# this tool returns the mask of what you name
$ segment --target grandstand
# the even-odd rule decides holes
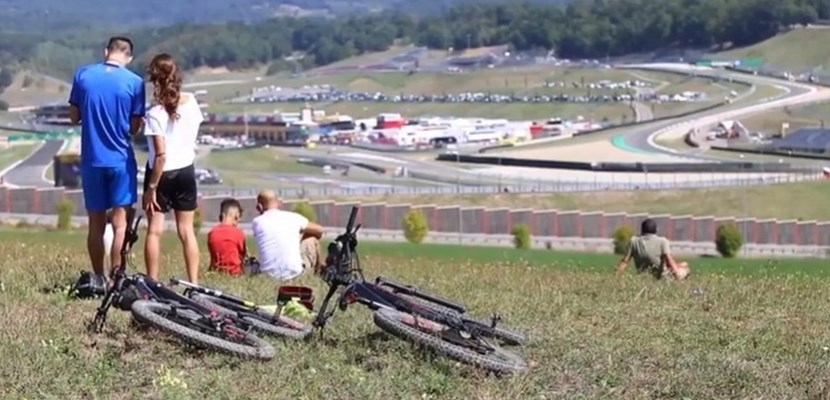
[[[820,128],[804,128],[795,131],[783,138],[773,141],[769,148],[776,151],[806,153],[819,154],[826,154],[830,148],[830,129]]]

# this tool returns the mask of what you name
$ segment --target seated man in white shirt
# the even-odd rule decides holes
[[[313,269],[316,275],[320,273],[324,260],[320,243],[323,232],[322,226],[310,221],[300,214],[279,209],[280,202],[273,191],[266,190],[259,193],[257,197],[257,210],[261,213],[252,221],[252,228],[259,252],[260,272],[280,280],[289,280],[301,275],[305,270]]]

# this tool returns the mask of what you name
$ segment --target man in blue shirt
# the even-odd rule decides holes
[[[133,45],[130,39],[123,37],[112,37],[104,51],[105,61],[82,67],[76,71],[70,95],[70,118],[73,124],[81,123],[81,175],[85,206],[88,213],[89,225],[87,245],[91,263],[95,273],[104,276],[104,234],[107,223],[107,211],[111,209],[112,225],[114,235],[110,254],[112,267],[119,266],[121,259],[120,253],[127,226],[127,216],[137,199],[137,167],[131,137],[141,129],[145,110],[145,85],[141,78],[126,68],[133,58]]]

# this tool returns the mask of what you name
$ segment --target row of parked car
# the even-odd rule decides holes
[[[540,94],[530,95],[511,95],[474,92],[446,95],[391,95],[380,93],[354,92],[336,92],[328,92],[308,93],[285,95],[278,95],[251,98],[250,102],[263,103],[303,103],[326,102],[371,102],[394,103],[586,103],[629,102],[633,101],[646,102],[684,101],[696,100],[686,96],[659,94],[631,94],[627,93],[613,94],[578,95],[559,94],[547,95]]]

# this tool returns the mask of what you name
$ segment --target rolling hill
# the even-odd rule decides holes
[[[146,26],[163,26],[180,23],[188,24],[239,21],[251,22],[281,16],[295,17],[312,16],[327,17],[392,9],[416,13],[436,13],[456,5],[472,3],[508,3],[514,0],[430,0],[415,2],[404,0],[217,0],[144,0],[140,1],[118,0],[72,0],[70,8],[64,0],[0,0],[0,32],[13,32],[41,33],[45,31],[68,31],[80,28],[98,30],[129,29]],[[571,0],[532,0],[533,3],[548,4],[566,4]]]
[[[775,68],[795,72],[817,71],[830,69],[830,47],[826,46],[830,39],[830,30],[826,27],[813,27],[815,28],[797,29],[780,34],[762,42],[749,46],[729,50],[724,52],[716,53],[717,58],[730,60],[755,58],[763,60],[765,64]]]

